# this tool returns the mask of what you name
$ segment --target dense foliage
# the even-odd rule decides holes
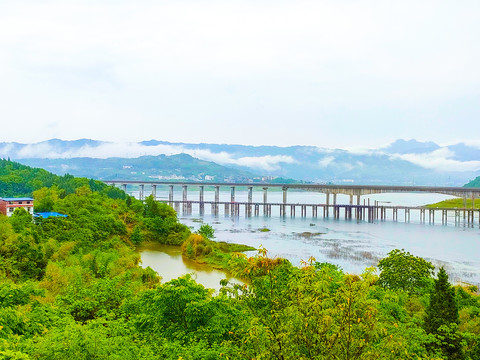
[[[222,252],[224,245],[212,241],[213,229],[206,226],[194,234],[178,222],[173,209],[150,198],[143,203],[129,197],[108,196],[108,191],[92,189],[90,183],[80,180],[74,191],[68,192],[58,183],[35,191],[35,197],[42,207],[67,214],[68,218],[50,218],[33,221],[25,211],[16,211],[11,218],[0,216],[0,359],[13,359],[301,359],[478,359],[480,352],[480,302],[474,288],[451,287],[443,269],[433,281],[430,267],[420,259],[401,251],[395,251],[382,261],[382,271],[378,277],[372,268],[359,275],[346,274],[335,266],[310,260],[301,267],[292,266],[286,259],[270,259],[263,248],[255,257]],[[152,270],[139,267],[140,258],[134,246],[146,241],[181,244],[187,256],[197,259],[217,258],[237,277],[246,281],[243,285],[225,285],[218,295],[186,276],[163,284]],[[404,261],[425,266],[427,271],[418,272],[413,265],[402,269],[403,273],[382,273]],[[415,279],[420,275],[421,281],[408,281],[409,287],[396,286],[403,279]],[[443,323],[432,321],[441,313]]]
[[[74,193],[76,189],[82,186],[87,186],[93,191],[103,193],[112,198],[125,198],[126,194],[121,190],[108,186],[102,182],[84,178],[77,178],[71,175],[58,176],[40,168],[32,168],[19,163],[3,159],[0,159],[0,197],[15,197],[32,196],[33,191],[46,187],[57,186],[61,191],[60,196]]]

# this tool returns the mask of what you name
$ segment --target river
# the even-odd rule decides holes
[[[400,212],[398,222],[389,220],[370,223],[363,221],[323,218],[320,213],[318,218],[313,218],[309,212],[306,217],[282,217],[274,210],[271,217],[258,216],[246,218],[243,213],[238,217],[225,216],[222,212],[217,216],[212,215],[206,205],[204,215],[200,216],[195,206],[192,215],[186,215],[179,212],[179,220],[194,230],[206,222],[215,229],[216,240],[246,244],[257,248],[262,246],[268,250],[268,256],[286,258],[297,265],[313,256],[317,261],[333,263],[338,265],[347,273],[361,273],[366,267],[374,266],[393,249],[398,248],[429,260],[437,267],[444,266],[450,277],[451,282],[466,282],[478,285],[480,281],[480,235],[477,219],[475,227],[454,226],[454,219],[449,219],[449,225],[433,224],[421,224],[412,212],[411,223],[404,223]],[[446,195],[418,193],[414,194],[381,194],[362,197],[362,201],[379,202],[394,205],[418,206],[437,202],[451,197]],[[288,203],[325,203],[325,194],[293,191],[288,193]],[[142,260],[145,266],[165,262],[165,253],[158,250],[156,254],[142,252]],[[281,202],[282,193],[273,191],[268,194],[270,202]],[[236,192],[236,201],[246,201],[247,190]],[[220,191],[220,201],[230,201],[230,191]],[[253,201],[263,202],[263,192],[254,192]],[[168,199],[167,191],[157,193],[157,199]],[[339,195],[337,199],[338,203],[348,203],[348,197]],[[205,200],[213,200],[213,192],[205,191]],[[189,199],[195,199],[199,196],[192,191],[189,195]],[[175,192],[175,199],[181,199],[181,192]],[[199,271],[187,267],[186,271]],[[165,278],[161,270],[156,270]],[[181,262],[181,255],[176,261]],[[178,271],[174,276],[181,275]]]

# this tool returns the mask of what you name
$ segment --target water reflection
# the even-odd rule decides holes
[[[142,260],[141,266],[145,268],[149,266],[161,276],[164,283],[186,274],[191,274],[196,281],[208,288],[214,289],[217,291],[221,288],[220,281],[226,279],[232,282],[241,283],[224,272],[213,268],[206,264],[200,264],[187,258],[182,256],[181,248],[178,246],[165,245],[154,243],[150,243],[138,249]]]

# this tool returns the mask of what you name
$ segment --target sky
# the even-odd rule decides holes
[[[289,1],[171,0],[54,0],[50,1],[0,0],[0,142],[36,142],[54,138],[69,140],[85,138],[107,141],[137,141],[153,139],[177,142],[291,146],[306,145],[335,148],[378,147],[400,138],[451,144],[462,141],[478,142],[480,131],[480,2],[476,0],[341,0]]]

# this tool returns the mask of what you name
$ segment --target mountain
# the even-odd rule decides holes
[[[76,176],[87,177],[104,180],[126,179],[135,180],[169,180],[214,181],[246,181],[256,176],[248,171],[229,168],[215,163],[196,159],[186,154],[179,154],[170,156],[163,155],[153,156],[143,156],[136,158],[112,158],[102,159],[85,157],[65,159],[22,159],[21,162],[27,165],[44,168],[53,173],[61,175],[68,173]]]
[[[0,143],[0,157],[9,158],[34,166],[40,166],[58,174],[69,173],[73,175],[94,177],[100,179],[138,179],[171,178],[202,179],[216,177],[215,180],[239,179],[268,177],[272,179],[276,177],[323,183],[375,184],[396,185],[426,185],[459,186],[480,175],[480,148],[463,143],[441,146],[433,142],[423,142],[415,140],[397,140],[382,148],[357,151],[309,146],[250,146],[242,145],[168,142],[154,139],[140,142],[118,143],[84,139],[69,141],[54,139],[34,144]]]
[[[475,187],[480,188],[480,176],[477,177],[466,184],[463,186],[468,187]]]

